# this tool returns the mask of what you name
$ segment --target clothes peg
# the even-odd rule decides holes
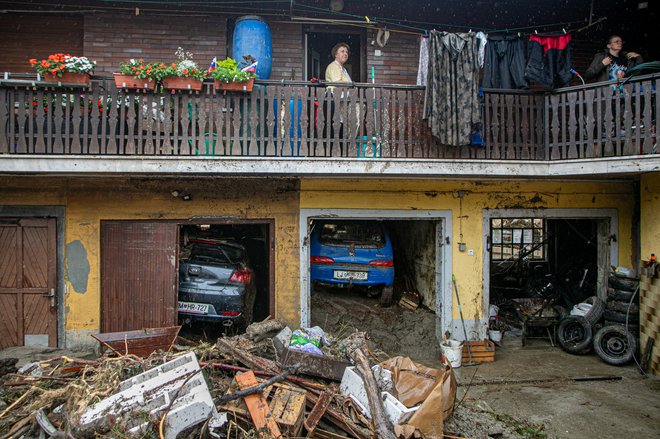
[[[566,34],[567,33],[565,29],[566,28],[562,28],[563,33]]]
[[[519,32],[517,32],[518,39],[519,38],[521,37],[521,33]]]
[[[536,29],[534,30],[534,34],[538,35],[538,33]]]

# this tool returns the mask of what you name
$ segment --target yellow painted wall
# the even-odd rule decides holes
[[[618,210],[619,229],[617,241],[620,265],[632,266],[633,243],[632,230],[632,215],[635,197],[633,184],[623,182],[597,183],[592,182],[558,181],[533,182],[527,181],[503,182],[433,181],[423,180],[410,181],[350,180],[314,180],[306,179],[301,181],[301,208],[316,209],[394,209],[451,210],[453,227],[452,270],[461,284],[461,301],[465,317],[479,319],[482,314],[482,254],[483,220],[482,209],[559,208],[601,209],[613,208]],[[456,243],[460,242],[460,220],[462,216],[462,241],[467,244],[467,249],[474,249],[474,256],[469,256],[467,252],[459,252]],[[465,191],[461,212],[458,195],[459,190]],[[459,318],[456,304],[453,305],[454,318]]]
[[[294,180],[254,179],[235,180],[225,179],[132,179],[112,178],[100,179],[30,178],[2,177],[0,181],[0,205],[61,206],[66,207],[65,245],[79,240],[85,250],[90,269],[86,290],[82,292],[75,291],[67,274],[65,303],[67,342],[67,348],[88,343],[88,333],[98,331],[100,324],[100,220],[185,220],[195,216],[246,219],[275,219],[275,314],[292,322],[299,322],[299,311],[298,182]],[[183,201],[172,196],[174,189],[192,194],[192,201]],[[65,274],[69,272],[68,261],[65,253]]]
[[[656,257],[660,257],[660,172],[642,175],[640,186],[640,222],[641,260],[648,260],[651,254],[654,253]]]

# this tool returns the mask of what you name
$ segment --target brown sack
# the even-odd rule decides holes
[[[380,364],[392,372],[396,396],[406,407],[412,407],[422,402],[420,407],[407,422],[421,432],[428,438],[443,438],[443,422],[452,415],[457,386],[454,373],[449,364],[445,364],[445,370],[430,368],[417,363],[406,357],[394,357]]]

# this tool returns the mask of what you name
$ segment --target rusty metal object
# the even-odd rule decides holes
[[[157,350],[169,351],[182,326],[171,326],[173,327],[151,328],[131,331],[91,334],[91,336],[100,342],[102,346],[121,356],[126,355],[135,355],[141,357],[145,357]]]
[[[349,362],[337,360],[284,347],[281,353],[281,364],[285,366],[290,365],[299,364],[301,373],[313,376],[340,381],[346,368],[351,365]]]

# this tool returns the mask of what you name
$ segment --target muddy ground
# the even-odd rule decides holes
[[[558,347],[552,347],[548,339],[531,339],[524,348],[516,331],[506,334],[496,353],[496,361],[475,366],[464,366],[455,370],[459,383],[457,400],[462,400],[462,406],[448,426],[450,430],[462,433],[463,437],[482,438],[487,431],[493,437],[517,437],[510,434],[512,428],[525,437],[572,438],[580,439],[629,437],[644,438],[660,438],[660,379],[643,377],[635,365],[617,367],[606,364],[594,355],[576,356],[565,353]],[[440,366],[440,354],[434,331],[435,314],[424,308],[410,311],[395,305],[389,308],[380,308],[377,298],[367,298],[357,290],[330,290],[312,293],[312,323],[339,334],[346,333],[354,328],[366,331],[373,342],[390,355],[405,355],[429,366]],[[600,381],[574,381],[575,377],[595,377],[610,376],[616,379]]]

